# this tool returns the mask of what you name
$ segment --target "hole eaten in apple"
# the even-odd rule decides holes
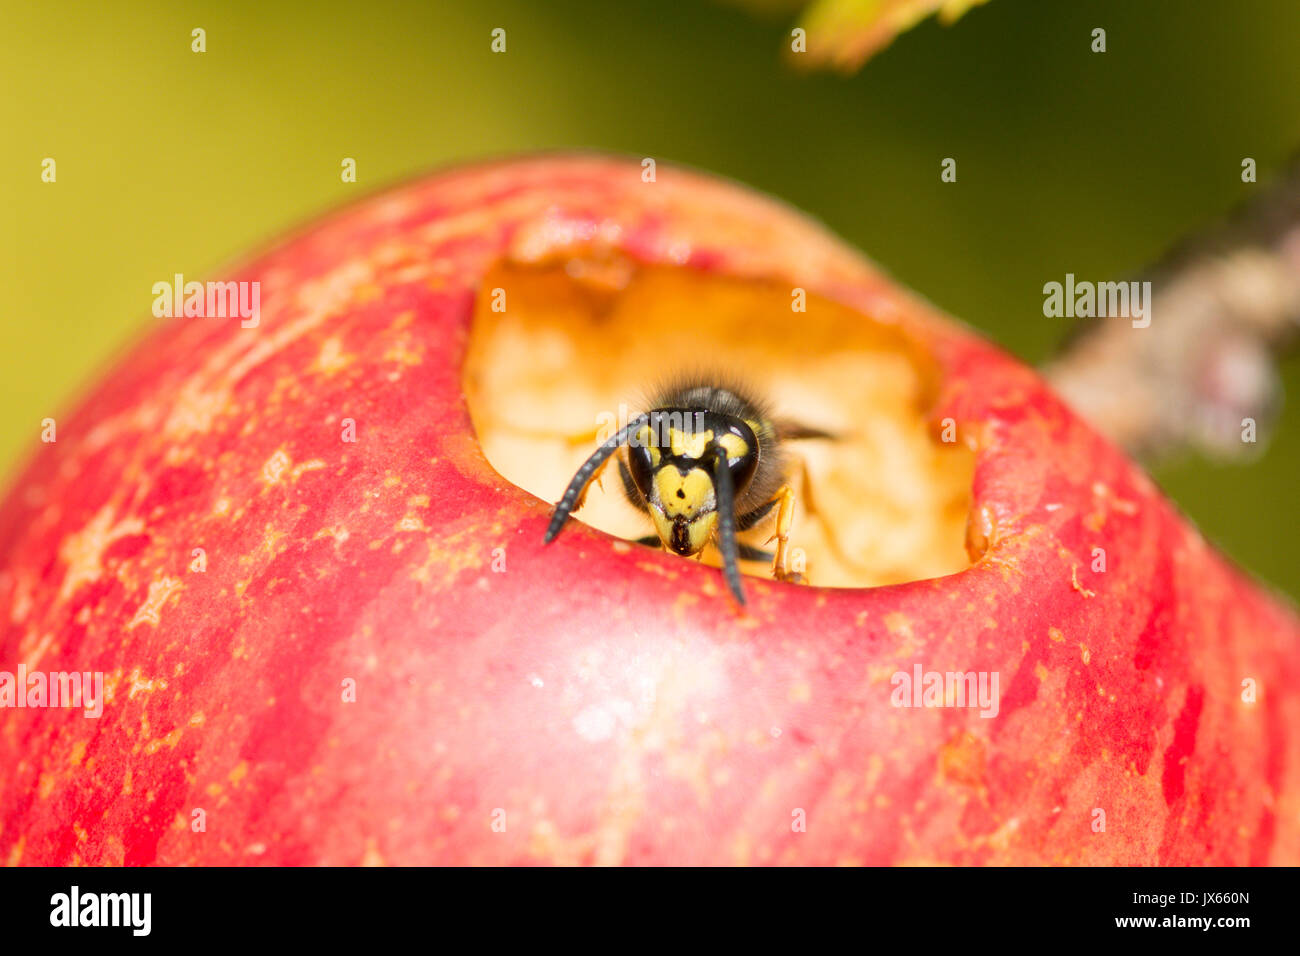
[[[777,417],[822,429],[837,438],[790,441],[790,481],[797,496],[791,562],[810,584],[826,587],[872,587],[940,576],[968,568],[967,529],[975,455],[963,441],[943,440],[927,417],[940,375],[933,360],[898,328],[816,295],[798,296],[788,287],[669,266],[637,267],[625,261],[594,268],[581,260],[538,266],[501,262],[484,277],[475,309],[462,381],[468,408],[485,456],[502,477],[546,501],[557,501],[574,472],[598,443],[640,410],[655,387],[683,372],[714,372],[742,382],[770,403]],[[653,532],[647,520],[626,501],[613,463],[575,517],[612,535],[631,540]],[[764,577],[770,570],[760,562],[743,562],[744,572]],[[767,521],[747,536],[759,545],[770,533]],[[702,559],[716,566],[721,561],[711,546]],[[804,312],[791,308],[801,298]]]

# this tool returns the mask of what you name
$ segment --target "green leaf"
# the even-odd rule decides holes
[[[831,67],[846,72],[857,71],[866,60],[891,43],[897,35],[911,28],[930,15],[937,14],[941,23],[948,26],[969,9],[988,0],[815,0],[806,10],[800,24],[807,34],[806,53],[791,53],[791,59],[800,65],[812,67]]]

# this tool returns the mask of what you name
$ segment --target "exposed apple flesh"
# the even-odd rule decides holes
[[[475,428],[490,463],[506,477],[545,500],[556,501],[581,462],[629,416],[645,409],[655,386],[684,374],[703,375],[722,384],[734,381],[770,404],[778,419],[811,426],[836,438],[788,443],[789,480],[796,493],[794,560],[812,583],[823,586],[871,586],[934,577],[964,569],[969,563],[965,540],[974,459],[952,422],[945,437],[926,420],[938,377],[937,367],[897,326],[879,324],[846,307],[799,292],[801,311],[792,310],[792,288],[677,268],[635,267],[606,253],[596,262],[580,259],[555,267],[502,266],[484,278],[483,288],[503,290],[506,311],[494,311],[495,295],[480,296],[466,364],[465,391]],[[648,519],[626,503],[616,467],[611,464],[578,513],[579,519],[628,539],[654,533]],[[747,537],[758,547],[771,535],[772,520]],[[746,570],[766,576],[771,567],[755,564]],[[709,549],[709,563],[721,564],[715,549]]]
[[[665,167],[647,184],[637,163],[595,157],[551,157],[455,170],[365,201],[312,226],[227,278],[261,282],[261,322],[179,319],[154,332],[92,391],[19,475],[0,509],[0,671],[104,671],[108,693],[100,719],[53,707],[0,710],[0,859],[13,863],[1300,863],[1300,664],[1296,615],[1221,560],[1139,471],[1048,393],[1037,376],[887,281],[858,255],[791,210],[729,184]],[[808,462],[816,514],[799,513],[792,543],[807,550],[809,587],[747,577],[748,609],[735,607],[715,570],[586,527],[618,504],[615,476],[554,544],[541,545],[550,503],[586,449],[561,437],[679,358],[684,329],[694,329],[790,413],[862,432]],[[923,671],[999,674],[998,716],[967,707],[895,707],[893,675]],[[531,377],[501,333],[525,330]],[[745,340],[728,331],[741,313],[755,317]],[[629,337],[635,315],[649,323],[644,347]],[[808,313],[790,312],[792,289],[807,290]],[[504,314],[489,307],[494,288],[506,290]],[[939,440],[949,418],[961,441]]]

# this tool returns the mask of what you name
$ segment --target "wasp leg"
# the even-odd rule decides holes
[[[791,522],[794,496],[792,490],[785,485],[773,498],[737,518],[737,529],[743,531],[751,529],[770,513],[774,507],[784,502],[788,496],[789,504],[784,511],[779,511],[777,521],[778,534],[772,537],[779,537],[783,523],[787,539]],[[774,576],[780,580],[801,581],[801,575],[784,571],[784,549],[779,546],[777,554],[747,545],[740,544],[741,556],[747,560],[774,561]]]
[[[793,490],[787,483],[777,491],[772,500],[778,507],[775,532],[764,544],[775,540],[777,544],[772,573],[777,580],[788,581],[801,581],[801,576],[797,573],[789,573],[787,566],[787,555],[788,541],[792,523],[795,498]]]

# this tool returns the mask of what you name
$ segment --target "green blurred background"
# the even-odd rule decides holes
[[[1255,188],[1240,182],[1240,160],[1255,157],[1262,182],[1300,143],[1300,3],[1291,0],[992,0],[947,29],[931,21],[904,35],[853,76],[793,71],[780,56],[795,15],[697,0],[562,0],[466,3],[15,3],[0,12],[0,271],[0,472],[8,473],[38,439],[41,418],[55,415],[150,322],[151,284],[176,272],[198,279],[308,217],[440,164],[545,148],[594,147],[684,163],[750,183],[817,216],[908,285],[1032,363],[1048,357],[1067,329],[1042,315],[1042,284],[1070,273],[1117,279],[1149,262],[1177,237],[1215,219]],[[1158,468],[1155,477],[1207,534],[1252,571],[1294,596],[1300,595],[1300,546],[1295,537],[1300,401],[1290,402],[1268,451],[1252,465],[1215,465],[1193,458]],[[1289,359],[1282,370],[1290,397],[1299,396],[1300,361]],[[941,184],[938,163],[958,158],[958,184]],[[358,160],[358,184],[339,181],[344,156]],[[493,27],[507,29],[508,53],[488,51]],[[1090,53],[1090,30],[1107,29],[1108,53]],[[40,182],[41,159],[57,159],[58,183]],[[190,52],[192,28],[207,29],[207,53]]]

